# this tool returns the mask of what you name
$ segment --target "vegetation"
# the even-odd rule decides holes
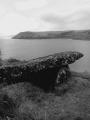
[[[5,85],[1,85],[0,90],[0,115],[2,120],[6,120],[4,119],[11,120],[89,120],[90,118],[90,76],[86,77],[88,76],[86,75],[90,73],[85,72],[83,77],[83,73],[80,73],[72,72],[71,76],[68,82],[58,86],[57,90],[51,93],[52,92],[48,92],[46,93],[41,89],[37,87],[32,85],[31,83],[26,83],[28,82],[14,84],[6,86]],[[5,101],[7,102],[6,107],[3,103],[3,101]],[[4,105],[3,107],[1,106]]]
[[[5,59],[3,60],[1,56],[0,62],[0,66],[9,65],[13,65],[22,64],[26,62],[28,61],[22,60],[24,61],[18,60],[14,58]]]
[[[73,71],[71,71],[71,75],[67,82],[65,82],[61,84],[52,92],[49,91],[47,92],[40,88],[35,86],[29,82],[22,82],[14,84],[8,85],[6,84],[8,83],[4,82],[1,84],[0,85],[0,120],[89,120],[90,118],[90,73],[89,73],[86,71],[82,73],[78,73]],[[27,61],[21,61],[11,58],[7,60],[2,60],[1,58],[2,65],[13,65],[26,62]]]
[[[27,31],[25,32],[21,32],[13,37],[11,38],[16,39],[58,39],[59,38],[68,39],[83,40],[90,40],[90,30],[79,30],[73,31],[74,30],[70,31],[56,31],[42,32],[31,32]]]

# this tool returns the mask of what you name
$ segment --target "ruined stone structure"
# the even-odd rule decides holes
[[[70,75],[70,71],[69,64],[71,64],[73,63],[80,58],[84,56],[82,55],[84,54],[77,52],[67,51],[69,52],[62,52],[51,55],[44,57],[34,59],[22,64],[4,66],[0,67],[0,83],[7,82],[7,84],[14,84],[20,82],[26,82],[24,81],[30,82],[35,85],[45,90],[45,91],[50,90],[54,90],[57,85],[62,83],[68,80],[68,79]]]

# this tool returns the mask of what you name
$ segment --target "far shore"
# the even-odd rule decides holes
[[[70,30],[72,31],[69,30],[67,31],[47,31],[41,32],[43,31],[39,32],[30,32],[32,31],[21,32],[16,35],[11,38],[13,39],[64,39],[79,40],[85,40],[90,41],[90,30]]]

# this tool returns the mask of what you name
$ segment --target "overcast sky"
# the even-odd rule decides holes
[[[20,32],[25,31],[52,31],[73,30],[77,30],[90,29],[90,0],[0,0],[0,34],[5,35],[14,35]]]

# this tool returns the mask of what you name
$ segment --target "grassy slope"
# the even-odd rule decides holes
[[[86,73],[80,73],[72,72],[72,74],[67,84],[66,83],[58,87],[58,89],[53,93],[46,93],[42,90],[41,89],[31,85],[30,83],[19,83],[14,85],[10,85],[5,87],[0,87],[1,88],[0,92],[0,96],[4,95],[4,94],[9,96],[9,98],[13,100],[16,105],[16,110],[15,114],[16,116],[11,120],[89,120],[90,118],[90,74],[85,72]],[[0,97],[0,103],[3,103],[2,102],[2,97]],[[2,111],[2,107],[1,106],[0,109],[0,111]],[[0,104],[0,106],[2,105],[3,104]],[[8,111],[7,113],[9,114]],[[13,114],[12,111],[11,113]]]
[[[77,30],[75,31],[56,31],[42,32],[31,32],[27,31],[25,32],[21,32],[13,37],[13,39],[50,39],[59,38],[68,39],[83,40],[90,40],[90,30]]]

